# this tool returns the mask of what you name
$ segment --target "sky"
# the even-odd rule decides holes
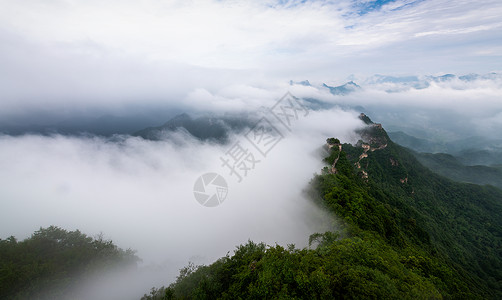
[[[172,1],[145,0],[141,1],[80,1],[58,0],[37,1],[27,0],[14,1],[2,0],[0,6],[0,94],[3,109],[17,111],[36,106],[49,106],[54,103],[85,108],[93,104],[112,106],[126,102],[164,101],[177,103],[199,87],[214,91],[237,83],[266,88],[290,80],[341,80],[352,74],[369,77],[374,74],[407,75],[486,73],[502,69],[502,4],[499,0],[471,1],[459,0],[409,1],[275,1],[269,0],[247,1],[218,1],[214,0]]]
[[[168,265],[168,274],[141,276],[149,280],[127,279],[140,284],[132,294],[141,296],[152,286],[166,284],[166,278],[173,279],[178,269],[189,261],[207,264],[250,239],[285,245],[291,242],[304,248],[309,235],[337,223],[305,198],[304,190],[312,176],[322,168],[322,145],[327,137],[338,137],[344,142],[357,142],[354,130],[364,125],[357,117],[361,108],[376,122],[398,129],[419,129],[435,138],[453,140],[468,135],[481,135],[502,139],[502,2],[498,0],[315,1],[145,0],[86,0],[0,0],[0,127],[15,124],[36,124],[65,121],[88,117],[141,115],[152,120],[149,126],[158,126],[182,110],[195,115],[205,113],[262,112],[263,108],[270,107],[288,91],[297,97],[319,99],[336,106],[329,111],[312,111],[290,131],[282,129],[285,137],[241,184],[222,168],[220,158],[231,146],[198,141],[179,132],[157,142],[122,135],[111,138],[90,135],[78,136],[25,134],[18,137],[0,133],[0,239],[12,235],[23,239],[42,226],[56,225],[93,235],[102,232],[121,247],[136,249],[145,264]],[[217,172],[225,176],[229,185],[229,198],[215,209],[202,206],[193,198],[194,181],[205,172]],[[332,95],[322,84],[337,86],[353,79],[362,88],[346,96]],[[377,75],[416,76],[419,83],[428,82],[427,87],[418,89],[405,82],[382,82]],[[437,83],[428,75],[460,74],[489,74],[469,81],[457,79]],[[290,85],[290,81],[310,80],[312,86]],[[246,142],[241,133],[235,133],[230,140]]]

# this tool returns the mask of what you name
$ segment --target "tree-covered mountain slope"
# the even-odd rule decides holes
[[[163,139],[166,133],[182,130],[188,133],[194,137],[201,140],[210,140],[222,143],[226,142],[230,131],[234,130],[238,132],[246,128],[250,127],[254,124],[254,120],[252,116],[244,115],[230,115],[219,117],[202,116],[194,118],[185,113],[183,113],[174,117],[162,125],[157,127],[149,127],[136,132],[131,135],[135,136],[139,136],[145,139],[154,140],[159,140]]]
[[[366,185],[369,189],[369,194],[378,201],[390,208],[389,212],[394,213],[392,220],[398,222],[399,234],[404,230],[406,243],[420,244],[422,249],[430,249],[429,253],[444,258],[447,263],[459,271],[460,275],[465,276],[471,290],[486,296],[500,295],[502,252],[501,254],[502,212],[502,191],[494,187],[457,183],[435,174],[421,165],[408,150],[391,142],[383,129],[369,121],[369,126],[363,133],[371,149],[366,157],[359,162],[361,168],[357,169],[361,176],[368,174]],[[344,145],[348,161],[353,162],[360,159],[361,148]],[[379,230],[389,240],[402,241],[394,230]],[[356,224],[364,229],[372,230],[373,224],[366,225],[359,218]],[[345,208],[341,213],[347,213]],[[349,209],[348,215],[353,215]],[[427,237],[421,234],[427,232]]]
[[[456,157],[449,154],[441,153],[423,153],[413,152],[418,161],[423,165],[430,169],[434,172],[455,181],[473,183],[483,185],[488,184],[502,189],[502,169],[495,166],[473,165],[463,165]]]
[[[311,182],[309,192],[313,199],[340,218],[344,225],[330,232],[315,234],[309,238],[310,248],[297,249],[292,245],[286,248],[251,242],[237,247],[233,255],[228,255],[208,266],[189,266],[183,269],[175,283],[153,291],[142,299],[266,299],[285,298],[308,299],[356,298],[405,299],[496,299],[502,297],[502,191],[493,187],[454,182],[434,173],[422,166],[408,150],[393,143],[379,124],[375,124],[365,115],[360,116],[368,125],[361,133],[361,140],[357,145],[341,144],[335,137],[327,140],[325,161],[327,165]]]
[[[388,134],[392,141],[400,145],[421,153],[445,154],[454,156],[458,163],[467,166],[475,166],[479,165],[490,166],[496,165],[502,163],[502,140],[494,138],[490,138],[478,136],[471,136],[447,142],[443,141],[440,142],[429,139],[416,137],[405,133],[401,131],[389,132]],[[446,157],[438,157],[439,160],[443,160]],[[424,162],[419,158],[422,163]]]
[[[46,228],[41,228],[30,237],[22,241],[18,241],[12,236],[4,240],[0,239],[0,299],[41,299],[79,299],[75,289],[81,281],[104,272],[125,267],[135,267],[139,259],[132,250],[122,250],[108,240],[104,240],[102,237],[92,238],[78,231],[69,231],[53,226]]]

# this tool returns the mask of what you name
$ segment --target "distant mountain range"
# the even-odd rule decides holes
[[[418,161],[426,167],[438,174],[451,179],[455,181],[471,183],[483,185],[487,184],[495,186],[502,189],[502,169],[499,164],[494,166],[476,165],[465,165],[456,157],[452,155],[443,153],[438,153],[434,154],[430,153],[421,153],[415,152],[414,154]]]
[[[105,136],[110,136],[114,134],[135,134],[146,137],[145,132],[162,126],[157,125],[186,111],[180,108],[156,107],[141,106],[132,108],[123,108],[126,114],[116,115],[112,112],[97,111],[85,113],[81,112],[67,113],[62,115],[48,110],[27,112],[22,116],[14,118],[1,118],[0,123],[0,134],[19,135],[28,133],[41,134],[61,134],[75,135],[88,133]],[[290,86],[296,85],[324,90],[338,97],[348,96],[371,86],[375,86],[388,92],[397,92],[411,88],[422,89],[429,87],[433,83],[456,82],[469,82],[477,80],[497,80],[502,81],[502,74],[497,73],[479,74],[473,73],[459,76],[452,74],[446,74],[439,76],[402,76],[374,75],[358,82],[354,78],[339,85],[328,85],[327,83],[313,84],[308,80],[296,81],[290,80]],[[314,110],[332,109],[335,105],[345,109],[365,111],[362,106],[335,103],[309,97],[302,99],[305,105]],[[196,121],[190,121],[184,125],[180,123],[167,124],[164,129],[174,126],[183,127],[189,131],[199,131],[192,128],[195,123],[202,124],[207,121],[200,119]],[[222,121],[232,128],[239,127],[237,120],[233,120],[229,115]],[[214,130],[214,135],[218,135],[218,126],[211,125],[209,131]],[[205,138],[206,134],[199,132],[195,134]],[[196,122],[188,126],[190,122]],[[375,113],[369,110],[368,113]],[[154,138],[150,134],[149,138]]]
[[[77,112],[64,114],[57,112],[48,112],[44,111],[36,112],[28,112],[24,115],[14,119],[7,119],[0,120],[0,134],[14,135],[33,134],[41,134],[46,135],[55,134],[70,135],[91,134],[103,136],[110,136],[116,134],[129,134],[144,128],[161,123],[177,114],[181,113],[180,109],[152,108],[128,108],[131,110],[126,113],[115,114],[111,112],[96,111],[87,113]]]
[[[151,140],[161,140],[165,138],[165,134],[169,132],[183,131],[200,140],[211,140],[222,143],[226,142],[230,131],[239,132],[246,128],[252,127],[254,119],[248,115],[230,115],[219,117],[204,116],[193,118],[187,114],[184,113],[176,116],[160,126],[146,128],[133,133],[132,136],[139,136]]]
[[[342,85],[334,87],[326,85],[327,84],[323,83],[323,87],[328,88],[331,94],[336,95],[346,95],[361,89],[361,87],[354,82],[350,81]]]
[[[361,87],[353,81],[350,81],[338,86],[330,86],[325,83],[322,84],[322,88],[325,88],[329,90],[331,94],[336,95],[347,95],[353,92],[361,89]],[[312,84],[308,81],[310,80],[296,81],[290,80],[290,85],[292,85],[312,86]]]
[[[502,80],[502,74],[492,72],[487,74],[478,74],[472,73],[458,76],[454,74],[447,74],[436,76],[429,75],[423,76],[417,76],[413,75],[409,76],[399,76],[383,75],[377,74],[361,80],[361,85],[357,84],[353,79],[343,84],[336,86],[330,86],[325,83],[323,83],[317,87],[321,89],[328,89],[332,94],[341,96],[346,95],[365,87],[375,85],[387,85],[387,92],[395,92],[405,88],[423,89],[428,87],[433,83],[437,83],[452,82],[456,80],[462,82],[471,82],[477,80]],[[297,81],[290,80],[290,85],[316,86],[311,84],[309,80]]]
[[[367,85],[376,84],[390,83],[403,84],[408,84],[415,85],[419,88],[427,87],[431,82],[446,82],[455,80],[459,80],[465,82],[477,80],[489,80],[500,79],[502,78],[502,74],[491,72],[493,73],[482,74],[478,74],[472,73],[458,76],[454,74],[447,74],[436,76],[431,75],[421,76],[404,76],[374,75],[364,80],[364,84],[369,84]]]
[[[473,183],[482,185],[487,184],[502,188],[502,140],[495,140],[482,137],[471,137],[451,142],[439,143],[409,135],[403,132],[389,132],[388,135],[394,142],[410,149],[412,153],[421,164],[438,174],[451,179],[455,181]]]
[[[446,153],[454,156],[461,163],[465,165],[495,165],[502,164],[502,139],[491,139],[477,136],[465,138],[448,142],[437,142],[422,138],[418,138],[403,132],[399,131],[397,132],[388,132],[389,136],[397,143],[408,148],[412,149],[417,152],[434,153]]]

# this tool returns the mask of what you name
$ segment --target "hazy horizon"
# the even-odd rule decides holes
[[[249,239],[273,244],[306,246],[309,234],[321,231],[336,220],[314,205],[303,193],[309,181],[322,167],[321,146],[329,136],[351,144],[359,140],[355,131],[365,125],[357,117],[362,111],[384,127],[441,142],[476,136],[494,140],[502,140],[502,1],[493,0],[473,1],[423,0],[370,1],[276,0],[242,1],[225,0],[119,1],[24,0],[16,1],[0,0],[0,238],[27,238],[34,230],[52,225],[93,235],[103,233],[120,247],[136,249],[146,265],[167,265],[169,270],[134,288],[134,293],[146,293],[152,285],[166,283],[189,261],[208,264]],[[201,141],[181,131],[168,132],[159,142],[129,135],[146,127],[159,126],[182,112],[194,116],[251,114],[268,119],[284,137],[240,183],[223,167],[221,159],[235,142],[247,143],[245,132],[230,132],[229,144]],[[223,175],[228,183],[228,198],[213,209],[200,205],[193,196],[194,181],[207,171]],[[287,129],[267,111],[288,92],[299,99],[319,101],[324,107],[311,110]],[[352,81],[360,87],[345,94],[333,94],[324,84],[335,88]],[[456,77],[440,79],[447,73]],[[307,79],[311,85],[300,84]]]

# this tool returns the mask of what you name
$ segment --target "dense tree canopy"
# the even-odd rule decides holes
[[[502,297],[502,217],[502,191],[495,188],[454,182],[433,173],[419,164],[409,151],[392,143],[383,129],[374,123],[361,135],[366,139],[355,146],[344,144],[342,151],[335,147],[330,147],[325,162],[330,166],[312,180],[310,194],[318,204],[333,212],[342,222],[342,227],[330,232],[314,234],[309,238],[310,248],[297,249],[292,245],[286,248],[278,245],[270,246],[250,241],[236,249],[233,255],[228,255],[208,266],[189,266],[183,269],[175,283],[152,291],[142,299],[290,299],[372,298],[389,299],[439,299],[443,298],[464,299],[498,299]],[[334,144],[334,139],[327,139],[328,145]]]
[[[18,241],[12,236],[4,240],[0,239],[0,299],[58,299],[71,298],[72,289],[78,281],[98,272],[121,266],[135,266],[138,259],[132,250],[121,250],[109,240],[104,240],[102,236],[92,238],[78,231],[67,231],[58,227],[51,226],[47,228],[41,228],[30,237],[22,241]]]
[[[320,175],[315,175],[309,185],[308,193],[313,202],[333,213],[340,222],[328,232],[314,234],[307,238],[310,246],[300,250],[293,246],[267,245],[250,241],[208,266],[189,265],[181,270],[175,282],[166,287],[154,289],[142,299],[328,299],[336,298],[421,299],[502,299],[502,190],[493,187],[455,182],[433,173],[419,163],[410,151],[393,143],[379,124],[374,124],[366,117],[368,127],[361,132],[362,140],[355,145],[345,144],[334,138],[327,139],[325,167]],[[73,298],[72,292],[76,282],[103,270],[124,266],[135,266],[138,259],[132,250],[123,250],[101,237],[92,238],[78,231],[69,231],[52,226],[37,231],[29,238],[19,242],[13,236],[0,241],[0,299],[36,299]]]

